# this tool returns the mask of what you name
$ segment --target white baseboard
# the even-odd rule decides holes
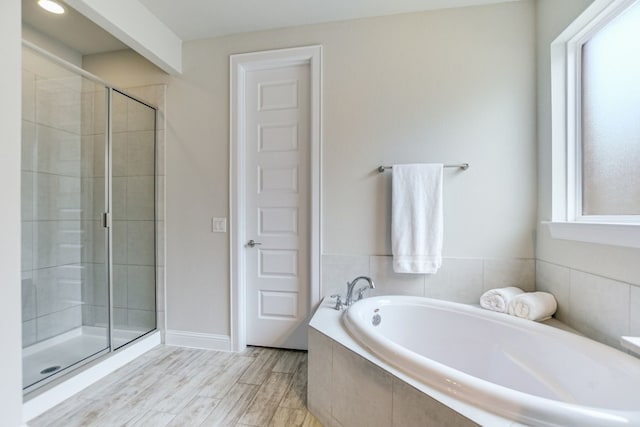
[[[160,344],[160,332],[156,331],[148,336],[143,338],[127,347],[108,356],[101,362],[82,371],[65,381],[23,403],[23,421],[26,423],[51,408],[123,366],[156,346]]]
[[[166,345],[173,346],[196,348],[202,349],[224,351],[231,351],[231,341],[229,336],[225,335],[199,333],[186,331],[166,330],[165,341]]]

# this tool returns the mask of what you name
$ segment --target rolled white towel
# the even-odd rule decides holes
[[[480,301],[481,307],[490,310],[503,313],[506,313],[509,302],[516,296],[523,293],[522,289],[515,287],[506,287],[504,288],[500,288],[492,289],[486,292],[481,296]]]
[[[557,303],[555,298],[552,294],[545,292],[533,292],[521,294],[515,297],[508,303],[508,313],[517,317],[523,318],[536,321],[541,321],[549,318],[557,311]]]

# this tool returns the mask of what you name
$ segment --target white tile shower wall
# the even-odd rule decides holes
[[[154,245],[156,237],[154,233],[154,210],[158,210],[158,206],[154,204],[154,191],[149,191],[157,181],[154,175],[155,157],[153,139],[159,132],[153,128],[153,116],[148,108],[116,92],[113,99],[114,120],[113,125],[114,131],[112,153],[113,159],[112,176],[113,248],[114,275],[113,286],[114,324],[119,328],[143,331],[151,329],[154,325],[155,307],[156,303],[154,283],[156,275]],[[94,300],[95,310],[85,312],[97,322],[105,322],[106,302]],[[103,179],[96,177],[96,193],[100,193],[104,183]],[[102,242],[96,240],[94,250],[96,254],[102,254]],[[102,150],[95,155],[95,161],[97,165],[104,161]],[[98,197],[95,204],[96,210],[101,206],[101,197]],[[163,95],[163,91],[158,91],[153,87],[152,95]],[[145,98],[146,102],[156,105],[158,100]],[[100,280],[94,280],[95,285],[100,287]]]
[[[575,270],[540,260],[536,261],[536,289],[554,294],[558,303],[558,311],[556,317],[586,336],[617,348],[622,348],[619,342],[620,336],[632,334],[636,335],[640,334],[640,322],[637,314],[640,310],[640,284],[627,283]]]
[[[34,271],[34,280],[36,284],[36,304],[39,316],[50,314],[72,308],[81,305],[81,297],[82,267],[78,264],[69,264]]]
[[[322,255],[322,296],[329,296],[336,293],[345,295],[346,287],[346,283],[358,276],[364,275],[366,276],[370,275],[370,256],[344,255]]]
[[[630,336],[640,336],[640,287],[632,286],[630,290]]]
[[[126,132],[126,139],[116,139],[113,143],[126,144],[124,150],[119,150],[125,158],[120,161],[122,169],[114,171],[115,175],[126,177],[119,185],[126,187],[126,198],[118,201],[126,212],[126,220],[120,223],[120,234],[126,237],[126,245],[120,249],[122,255],[120,264],[126,266],[126,301],[122,308],[126,309],[120,316],[126,316],[126,323],[131,328],[152,323],[154,314],[149,295],[154,279],[156,286],[157,327],[164,336],[164,303],[165,287],[164,274],[165,234],[164,230],[165,194],[164,186],[165,180],[165,98],[166,86],[161,84],[142,86],[124,87],[128,93],[157,108],[155,130],[150,116],[145,113],[145,108],[136,103],[128,103],[127,117],[123,115],[115,118],[114,128]],[[144,191],[155,183],[155,225],[153,221],[153,194]],[[147,142],[155,131],[155,152]],[[155,238],[155,253],[147,251],[152,247]]]
[[[484,266],[488,261],[480,259],[463,259],[447,258],[443,259],[442,266],[436,274],[424,276],[427,285],[425,289],[425,296],[462,303],[473,304],[477,304],[484,289]],[[512,284],[522,286],[514,276]],[[510,260],[506,260],[503,262],[510,262]]]
[[[81,305],[77,304],[69,308],[49,314],[37,317],[36,322],[36,333],[39,342],[48,339],[77,328],[82,325],[82,312]]]
[[[376,284],[376,289],[369,293],[373,295],[397,294],[404,295],[424,295],[425,283],[425,279],[424,275],[403,274],[395,274],[393,271],[392,258],[385,256],[372,256],[370,259],[370,275]]]
[[[139,325],[149,325],[152,320],[154,307],[157,315],[157,326],[164,338],[165,322],[165,282],[164,278],[165,252],[165,227],[164,223],[165,201],[165,100],[166,84],[154,84],[142,86],[123,86],[127,93],[157,108],[155,135],[156,141],[155,154],[150,144],[145,143],[154,131],[150,117],[144,114],[144,107],[129,103],[126,110],[122,104],[114,118],[114,142],[114,191],[122,196],[114,199],[114,230],[117,248],[114,248],[114,260],[117,267],[121,267],[119,292],[125,292],[114,303],[117,308],[116,317],[123,327],[135,327]],[[147,208],[153,195],[144,190],[151,186],[150,180],[155,180],[155,225]],[[140,238],[149,241],[155,238],[155,253],[147,251],[148,246],[140,245]],[[155,307],[150,306],[153,281],[153,273],[155,273],[156,294]],[[116,102],[123,103],[122,97],[116,97]],[[155,256],[155,272],[151,271]],[[135,281],[138,286],[130,286]]]
[[[81,105],[82,79],[78,77],[50,77],[28,69],[23,69],[22,78],[23,101],[22,148],[22,243],[23,345],[27,346],[81,326],[82,322],[82,260],[84,233],[81,221],[84,201],[80,196],[82,169]]]
[[[391,256],[322,255],[322,296],[328,296],[334,293],[346,294],[346,282],[360,275],[370,276],[376,284],[376,290],[369,291],[369,295],[382,295],[389,294],[423,296],[470,304],[477,304],[482,293],[490,288],[509,286],[517,286],[527,291],[533,291],[535,287],[535,259],[482,259],[444,258],[441,269],[434,275],[401,274],[393,272]]]
[[[104,210],[105,90],[77,77],[53,80],[42,79],[31,70],[24,69],[23,74],[23,145],[22,150],[23,190],[23,282],[24,344],[29,345],[41,339],[36,334],[49,333],[43,322],[36,323],[40,306],[44,315],[51,315],[53,309],[66,310],[84,301],[81,312],[86,325],[104,325],[108,322],[107,309],[104,230],[101,225],[101,215]],[[144,114],[145,108],[117,96],[114,121],[114,211],[123,213],[114,221],[115,301],[117,326],[136,328],[138,322],[148,326],[153,318],[154,307],[150,304],[154,274],[157,278],[158,327],[164,330],[164,175],[165,85],[126,88],[128,92],[159,109],[155,129],[151,117]],[[54,269],[62,262],[82,267],[83,279],[48,279],[41,284],[37,279],[49,277],[43,272]],[[155,178],[157,204],[153,205],[153,195],[141,187],[150,188]],[[74,319],[78,326],[82,325],[76,313],[57,316],[63,320]],[[145,143],[155,133],[157,144],[155,154],[151,144]],[[56,301],[56,290],[64,290],[64,298]],[[128,286],[131,280],[142,283],[141,287]],[[156,252],[147,250],[156,240]],[[53,245],[57,238],[63,239],[60,245]],[[48,269],[37,274],[35,268]],[[158,222],[153,223],[153,208]]]
[[[37,343],[36,326],[36,320],[35,319],[22,322],[22,336],[23,348]]]
[[[82,78],[78,76],[71,76],[69,77],[36,79],[36,121],[41,124],[77,135],[81,134],[81,84]]]
[[[35,91],[35,73],[23,67],[22,74],[22,119],[31,122],[35,122],[35,113],[36,109],[35,102],[36,98]]]
[[[102,215],[105,211],[105,160],[106,142],[105,133],[106,129],[105,110],[106,95],[105,88],[85,81],[83,96],[82,115],[82,152],[83,182],[82,193],[84,209],[82,213],[84,237],[82,298],[84,303],[82,311],[83,325],[104,327],[108,325],[107,307],[108,297],[106,246],[107,231],[102,224]]]

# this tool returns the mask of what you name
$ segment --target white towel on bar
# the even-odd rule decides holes
[[[555,298],[551,293],[537,291],[539,292],[524,293],[516,296],[508,303],[508,313],[518,317],[536,321],[546,320],[552,316],[557,311],[557,303]]]
[[[502,313],[506,313],[507,311],[508,305],[512,298],[524,292],[521,289],[516,287],[506,287],[500,288],[492,289],[484,293],[480,298],[480,306],[485,309]]]
[[[442,262],[443,228],[443,213],[442,186],[443,164],[405,164],[403,165],[394,165],[392,171],[392,240],[393,268],[396,273],[432,274],[437,272]]]

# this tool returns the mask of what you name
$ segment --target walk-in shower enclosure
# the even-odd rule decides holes
[[[29,392],[88,362],[101,357],[156,329],[155,242],[155,109],[73,67],[26,45],[23,49],[22,98],[22,266],[23,364],[23,387]]]

